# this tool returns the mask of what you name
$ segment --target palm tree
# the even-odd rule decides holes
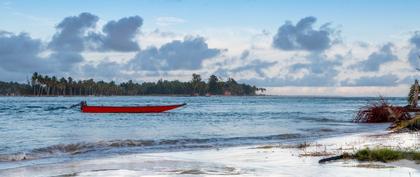
[[[73,79],[70,77],[68,77],[68,81],[67,88],[69,88],[69,95],[73,95]]]
[[[36,87],[38,84],[38,73],[36,72],[34,72],[31,79],[31,85],[33,88],[33,94],[36,95]]]
[[[419,92],[419,84],[417,79],[416,79],[414,84],[410,87],[410,91],[408,96],[408,100],[407,100],[409,105],[413,107],[416,107],[417,105],[418,98]]]

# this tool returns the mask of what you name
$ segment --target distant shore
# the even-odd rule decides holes
[[[218,95],[204,96],[200,96],[184,94],[151,94],[149,95],[48,95],[50,96],[44,95],[40,96],[34,95],[0,95],[0,97],[139,97],[146,96],[167,97],[240,97],[259,96],[274,96],[272,95],[261,94],[251,95]]]
[[[116,81],[111,81],[107,82],[102,80],[87,79],[83,80],[76,80],[71,77],[66,78],[62,77],[43,75],[35,72],[27,83],[9,82],[4,82],[0,81],[0,95],[10,95],[8,96],[21,95],[48,96],[69,96],[78,95],[82,96],[95,95],[104,95],[108,96],[123,95],[195,95],[199,96],[214,95],[255,95],[259,92],[263,93],[266,89],[243,83],[238,83],[234,78],[227,78],[226,81],[219,77],[212,75],[207,79],[207,82],[201,78],[200,74],[192,74],[192,78],[190,81],[168,80],[161,79],[155,82],[142,82],[140,83],[130,80],[126,82],[117,83]]]

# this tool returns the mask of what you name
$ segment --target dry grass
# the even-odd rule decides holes
[[[288,149],[291,148],[296,148],[301,149],[306,148],[312,145],[306,142],[302,142],[304,143],[294,144],[285,144],[269,145],[264,145],[255,147],[255,149],[263,149],[280,148]]]
[[[389,166],[380,164],[370,163],[360,163],[362,164],[358,164],[354,166],[351,167],[366,168],[380,169],[383,168],[396,168],[393,166]]]
[[[324,151],[314,151],[310,152],[305,152],[301,154],[299,154],[299,157],[315,157],[324,156],[328,156],[335,155],[335,154],[330,152]]]

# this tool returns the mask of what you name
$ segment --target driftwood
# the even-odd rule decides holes
[[[397,121],[392,124],[391,125],[388,129],[394,132],[411,131],[419,131],[420,129],[420,115],[417,115],[416,117],[410,120],[407,120]]]
[[[382,97],[379,102],[373,102],[368,105],[361,108],[360,109],[353,121],[353,122],[362,123],[375,123],[392,122],[411,119],[411,117],[409,113],[411,109],[408,107],[394,106],[385,101]]]
[[[321,164],[326,162],[331,161],[339,160],[344,158],[344,155],[338,155],[340,156],[335,156],[321,159],[320,161],[319,159],[319,163],[321,163]]]
[[[321,164],[326,162],[338,160],[345,159],[353,158],[353,155],[346,152],[341,155],[331,157],[325,158],[322,159],[318,161],[320,164],[321,162]]]

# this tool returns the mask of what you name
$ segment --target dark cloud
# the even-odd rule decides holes
[[[335,59],[331,60],[326,59],[325,55],[316,54],[312,54],[308,56],[307,55],[306,60],[309,60],[309,63],[299,63],[295,64],[290,67],[290,71],[295,72],[299,71],[300,70],[306,70],[313,74],[327,74],[331,72],[335,74],[338,72],[335,68],[336,66],[340,66],[342,64],[341,61],[343,59],[341,55],[337,55]]]
[[[209,48],[203,37],[186,37],[183,41],[175,40],[160,47],[161,48],[152,47],[139,51],[135,57],[128,63],[128,68],[135,70],[179,70],[181,69],[192,70],[201,68],[203,60],[218,56],[223,50]]]
[[[7,82],[11,81],[16,82],[20,82],[22,83],[27,81],[26,79],[30,77],[30,74],[21,72],[19,72],[4,70],[4,69],[0,67],[0,81],[5,81]]]
[[[312,54],[304,58],[310,62],[306,63],[299,63],[292,65],[289,69],[289,73],[283,77],[279,77],[259,79],[252,79],[240,80],[240,81],[253,84],[260,86],[272,86],[274,87],[283,86],[334,86],[338,84],[335,78],[338,73],[337,67],[341,66],[342,56],[337,56],[332,60],[327,60],[325,55],[316,54]],[[296,73],[301,71],[305,71],[305,75],[301,78],[297,78],[293,77]],[[273,65],[266,65],[265,68],[272,66]]]
[[[245,72],[254,72],[260,77],[266,77],[266,75],[264,72],[264,70],[277,64],[277,62],[272,62],[264,61],[259,59],[255,59],[250,62],[243,61],[243,65],[233,68],[226,68],[227,63],[225,62],[217,63],[216,66],[218,68],[213,74],[218,76],[228,78],[226,77],[231,77],[236,74],[238,73]],[[238,59],[244,60],[249,55],[249,51],[245,50]]]
[[[328,23],[323,25],[317,30],[312,27],[316,21],[316,17],[307,17],[302,19],[294,26],[289,20],[283,25],[279,28],[275,36],[274,35],[272,46],[279,49],[286,50],[296,50],[319,51],[323,51],[331,47],[333,40],[333,34],[334,30],[330,28]]]
[[[409,53],[409,54],[408,58],[410,63],[412,67],[416,68],[420,68],[420,31],[416,31],[410,39],[409,41],[413,46]]]
[[[56,51],[68,51],[79,52],[85,50],[85,44],[86,38],[85,34],[87,29],[94,27],[99,18],[93,14],[87,13],[81,13],[80,15],[67,17],[60,22],[56,27],[58,31],[53,37],[51,42],[49,44],[50,48]]]
[[[418,73],[414,73],[405,77],[398,81],[400,82],[397,83],[402,84],[413,84],[416,79],[420,78],[420,74]]]
[[[85,60],[84,59],[81,55],[81,54],[74,52],[55,52],[57,53],[52,53],[49,57],[49,61],[51,61],[50,65],[53,65],[54,69],[58,71],[59,72],[71,72],[77,64]]]
[[[250,54],[250,51],[249,50],[245,50],[241,53],[240,58],[241,60],[242,58],[242,60],[247,58]]]
[[[308,56],[307,55],[306,60],[309,60],[309,63],[298,63],[290,66],[289,70],[292,74],[301,71],[307,72],[302,78],[293,79],[295,78],[287,78],[284,80],[280,80],[276,81],[282,84],[296,86],[332,86],[336,85],[336,80],[335,78],[339,72],[338,67],[342,65],[342,61],[343,57],[339,55],[335,56],[332,60],[327,58],[325,55],[317,54],[312,54]]]
[[[100,50],[108,50],[119,51],[123,52],[136,51],[140,49],[138,44],[135,39],[135,37],[143,23],[143,19],[138,16],[134,16],[123,18],[117,21],[111,21],[106,24],[103,28],[103,34],[91,33],[89,35],[89,39],[98,44]]]
[[[390,74],[386,74],[388,75],[376,76],[366,76],[358,78],[352,81],[347,80],[342,82],[341,85],[344,86],[394,86],[398,85],[398,78],[396,75]]]
[[[226,60],[222,62],[216,63],[216,67],[218,67],[218,69],[212,74],[223,77],[232,77],[230,76],[237,74],[235,73],[248,72],[254,72],[260,77],[266,77],[266,75],[264,71],[265,70],[277,64],[279,62],[275,61],[266,61],[259,59],[254,58],[252,59],[249,57],[251,53],[249,50],[244,50],[240,55],[231,59],[231,61],[239,59],[242,65],[233,68],[231,67],[225,67],[229,65],[229,60]]]
[[[410,42],[415,45],[416,48],[420,48],[420,31],[416,31],[410,39]]]
[[[54,52],[48,57],[50,67],[59,72],[69,72],[73,70],[76,64],[81,63],[84,59],[80,53],[86,49],[87,45],[87,36],[86,34],[89,29],[95,27],[96,24],[99,18],[93,14],[87,13],[82,13],[77,16],[72,16],[64,18],[56,27],[57,31],[54,35],[48,46]]]
[[[82,61],[83,59],[81,55],[77,53],[73,52],[55,52],[48,56],[44,57],[40,57],[40,55],[45,49],[41,41],[40,40],[31,38],[27,33],[21,33],[17,35],[7,32],[0,32],[0,63],[1,61],[0,69],[2,72],[0,74],[11,75],[12,72],[15,75],[21,77],[24,75],[29,75],[33,72],[38,72],[48,74],[60,73],[65,72],[70,72],[76,64]],[[19,78],[22,80],[25,78]]]
[[[230,70],[230,72],[235,73],[246,71],[253,71],[257,73],[260,77],[265,77],[264,70],[276,64],[278,62],[270,62],[259,60],[253,60],[253,61],[245,65],[238,67],[234,69]]]
[[[42,49],[42,44],[40,40],[32,39],[29,35],[25,33],[21,33],[18,35],[11,33],[2,31],[4,32],[0,32],[0,60],[1,64],[0,67],[7,71],[20,72],[32,72],[36,70],[41,70],[45,71],[49,70],[45,66],[41,64],[42,61],[40,57],[37,57]]]
[[[122,79],[124,78],[120,78],[123,74],[120,72],[124,69],[122,64],[105,59],[105,60],[95,65],[93,64],[87,64],[82,67],[82,71],[86,77],[93,78],[95,78],[99,80],[105,80],[107,81],[116,79],[117,78]]]
[[[379,71],[380,66],[385,63],[392,61],[398,60],[398,57],[392,53],[392,48],[394,45],[390,43],[388,43],[381,47],[381,49],[369,55],[369,57],[365,60],[361,62],[355,66],[353,66],[362,71]]]

